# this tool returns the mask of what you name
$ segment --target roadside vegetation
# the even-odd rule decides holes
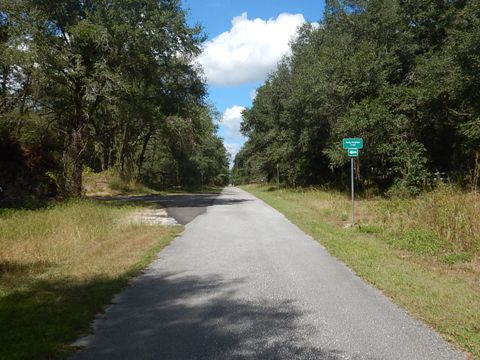
[[[83,192],[86,197],[93,196],[98,197],[107,196],[144,194],[158,194],[162,193],[162,188],[155,190],[145,185],[135,178],[129,179],[125,179],[117,172],[113,169],[109,169],[101,172],[96,172],[88,168],[83,173]]]
[[[0,207],[25,207],[38,199],[61,197],[80,197],[84,191],[83,171],[87,166],[94,172],[112,171],[120,175],[123,185],[138,182],[160,189],[172,186],[191,186],[200,182],[203,176],[205,183],[222,185],[228,182],[228,156],[222,141],[216,132],[216,111],[206,102],[207,88],[201,71],[193,61],[200,52],[204,35],[200,26],[188,26],[181,1],[120,0],[108,5],[103,1],[66,1],[0,0]]]
[[[347,1],[327,0],[324,14],[319,26],[304,25],[291,47],[291,55],[284,58],[262,86],[258,88],[252,106],[244,111],[241,129],[248,140],[236,157],[232,175],[235,183],[274,181],[278,167],[283,181],[291,186],[328,185],[342,190],[348,185],[350,170],[348,156],[342,146],[342,138],[360,137],[364,139],[364,146],[356,163],[357,183],[360,189],[393,196],[416,195],[435,186],[435,178],[446,178],[465,189],[476,190],[480,184],[480,92],[476,91],[480,86],[480,1],[384,0],[357,0]]]
[[[358,275],[372,284],[413,315],[435,328],[444,338],[470,353],[473,358],[480,358],[480,194],[462,192],[449,186],[441,186],[436,190],[413,199],[395,199],[375,198],[358,200],[356,215],[359,223],[353,228],[348,226],[351,221],[351,204],[347,195],[335,191],[312,188],[279,190],[266,185],[244,185],[244,189],[252,193],[287,216],[292,221],[326,247],[328,251],[354,270]]]
[[[184,186],[172,186],[166,187],[162,185],[153,188],[146,185],[136,179],[125,179],[112,169],[101,172],[95,172],[89,169],[84,172],[84,194],[88,197],[105,197],[121,195],[162,195],[173,193],[198,193],[202,192],[211,193],[219,193],[224,188],[213,181],[202,185],[200,181]]]
[[[67,357],[74,349],[69,345],[80,336],[89,332],[91,321],[111,300],[114,294],[118,292],[154,258],[160,249],[167,245],[182,230],[181,226],[168,227],[137,224],[126,221],[127,215],[142,209],[141,205],[110,203],[91,200],[70,200],[38,210],[3,210],[0,214],[0,359],[47,359]]]

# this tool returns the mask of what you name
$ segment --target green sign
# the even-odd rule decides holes
[[[343,148],[346,149],[362,149],[363,147],[363,139],[361,138],[344,138],[343,141]]]
[[[349,157],[358,157],[359,151],[358,149],[348,149],[347,152]]]

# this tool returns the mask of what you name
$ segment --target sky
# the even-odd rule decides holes
[[[297,28],[306,22],[314,23],[319,21],[323,15],[324,4],[323,0],[182,0],[183,6],[188,12],[188,25],[200,24],[208,38],[202,46],[203,51],[197,60],[202,65],[207,81],[210,101],[221,115],[219,123],[219,134],[224,140],[225,146],[231,155],[232,160],[245,141],[240,132],[241,113],[244,108],[250,107],[255,96],[255,90],[263,83],[270,72],[274,71],[279,60],[289,52],[289,43],[295,36]]]

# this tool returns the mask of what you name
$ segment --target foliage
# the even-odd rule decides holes
[[[346,2],[328,0],[325,15],[317,28],[307,24],[299,30],[298,37],[291,45],[291,55],[283,60],[260,88],[251,108],[244,111],[242,130],[249,139],[236,158],[233,173],[236,182],[271,180],[275,177],[275,165],[279,164],[282,180],[291,185],[334,184],[340,188],[348,183],[348,158],[340,143],[343,137],[363,137],[365,145],[357,161],[358,181],[362,189],[373,188],[393,194],[415,195],[430,186],[431,173],[439,172],[475,189],[479,180],[479,165],[480,139],[479,135],[480,101],[478,89],[480,82],[480,4],[478,0],[458,1],[419,1],[355,0]]]
[[[53,2],[29,0],[1,1],[0,26],[0,135],[3,142],[17,148],[15,155],[31,163],[31,154],[49,154],[45,166],[36,167],[33,171],[35,179],[46,187],[55,179],[54,189],[65,195],[82,195],[82,173],[85,164],[96,171],[114,168],[125,178],[180,185],[196,182],[199,177],[200,167],[205,166],[207,182],[216,181],[227,172],[227,154],[213,124],[214,114],[204,100],[206,89],[200,72],[192,60],[200,53],[200,44],[204,38],[200,27],[190,27],[186,24],[185,13],[178,0],[122,0],[111,2],[100,0],[86,1],[70,0]],[[19,188],[14,182],[33,182],[29,172],[20,165],[11,171],[15,175],[0,178],[1,188]],[[26,189],[29,194],[40,196],[48,195],[46,190]],[[13,155],[7,155],[0,163],[2,169],[7,167]]]

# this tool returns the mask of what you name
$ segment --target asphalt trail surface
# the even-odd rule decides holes
[[[89,359],[362,359],[465,359],[464,355],[454,350],[433,331],[393,304],[377,290],[366,284],[310,237],[305,234],[274,209],[242,190],[230,187],[225,189],[220,195],[203,195],[184,197],[171,202],[172,208],[185,209],[189,215],[181,222],[189,222],[184,233],[160,253],[158,259],[124,291],[117,296],[104,315],[94,322],[95,334],[81,341],[87,346],[73,358],[78,360]]]

